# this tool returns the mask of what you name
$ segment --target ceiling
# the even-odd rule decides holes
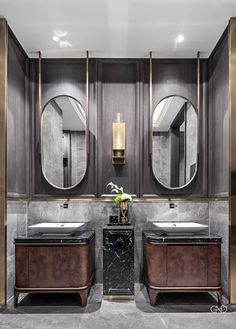
[[[90,50],[90,57],[128,57],[133,58],[149,56],[149,50],[153,51],[155,57],[176,57],[181,58],[195,57],[198,50],[201,51],[202,57],[208,57],[227,25],[230,17],[236,17],[236,0],[66,0],[42,0],[38,1],[26,0],[0,0],[0,15],[6,18],[9,25],[30,57],[34,57],[37,51],[41,49],[43,57],[77,57],[84,56],[86,50]],[[63,47],[67,41],[68,48],[60,47],[59,43],[52,40],[55,31],[66,32],[65,36],[61,38]],[[179,34],[183,34],[185,39],[183,43],[178,44],[174,41]]]

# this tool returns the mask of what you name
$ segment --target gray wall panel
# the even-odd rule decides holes
[[[79,60],[67,59],[60,60],[54,59],[52,60],[42,60],[42,108],[51,99],[56,96],[63,95],[68,95],[78,100],[82,105],[89,118],[89,150],[87,171],[83,180],[78,186],[70,190],[63,191],[52,187],[45,179],[42,174],[39,149],[40,149],[39,133],[38,96],[38,60],[31,60],[31,91],[33,95],[31,101],[33,112],[32,127],[33,125],[33,135],[32,160],[33,164],[32,175],[32,196],[45,196],[61,195],[65,196],[69,195],[76,196],[95,196],[97,190],[95,173],[96,151],[96,109],[97,104],[96,99],[96,81],[94,78],[97,69],[95,64],[91,62],[90,69],[90,101],[89,114],[87,113],[86,104],[86,68],[84,59]]]
[[[140,174],[141,180],[141,197],[178,196],[182,196],[203,197],[207,196],[207,105],[207,60],[201,60],[201,87],[200,85],[201,95],[200,99],[201,105],[199,120],[199,163],[197,175],[193,181],[185,188],[178,190],[169,190],[161,186],[154,177],[152,172],[149,142],[149,65],[145,64],[144,92],[143,109],[142,114],[143,116],[141,120],[142,124],[141,141],[142,149],[139,151],[142,152],[141,170]],[[170,95],[178,95],[188,98],[196,107],[197,77],[197,69],[196,60],[180,60],[176,59],[168,60],[157,59],[153,61],[153,110],[159,101]]]
[[[139,107],[138,94],[139,68],[138,61],[126,60],[109,60],[101,62],[99,72],[100,90],[99,97],[100,99],[98,115],[98,128],[99,161],[98,165],[99,175],[99,196],[111,193],[105,186],[111,181],[117,184],[123,186],[125,191],[135,195],[139,195],[138,186],[139,175],[138,174],[138,160],[137,156],[139,147]],[[115,121],[117,112],[122,113],[122,119],[126,124],[126,136],[125,165],[112,165],[112,122]]]
[[[35,165],[32,170],[33,196],[43,196],[67,195],[74,196],[102,196],[109,193],[105,185],[111,180],[120,185],[124,186],[126,191],[140,197],[176,196],[207,196],[207,119],[206,115],[207,107],[207,60],[201,60],[201,110],[199,124],[199,166],[196,179],[187,187],[178,191],[172,191],[164,188],[153,178],[149,154],[149,137],[148,80],[149,66],[145,59],[93,59],[90,66],[90,111],[89,115],[90,135],[90,151],[88,168],[84,181],[72,190],[64,191],[57,190],[49,185],[42,176],[40,163],[39,148],[39,142],[37,130],[39,126],[37,90],[37,83],[38,75],[37,68],[38,64],[36,60],[31,60],[31,75],[33,96],[32,101],[34,112],[33,126],[35,145],[32,150]],[[154,60],[153,71],[153,105],[165,97],[172,94],[178,94],[187,98],[196,105],[196,60],[192,59],[180,60],[174,60]],[[42,74],[43,92],[43,105],[54,96],[62,94],[67,94],[76,98],[85,105],[85,66],[83,60],[55,60],[43,60]],[[112,166],[112,123],[115,119],[115,112],[122,112],[126,125],[126,156],[127,164],[123,166]]]
[[[229,106],[228,102],[229,94],[229,71],[228,64],[229,66],[228,47],[228,36],[226,33],[224,37],[209,61],[209,120],[208,118],[209,126],[209,170],[208,174],[209,182],[209,196],[228,196],[229,190]]]
[[[8,171],[8,195],[13,196],[28,196],[28,185],[29,159],[28,155],[29,143],[29,128],[30,130],[28,107],[27,108],[28,97],[27,88],[28,84],[27,69],[28,64],[26,55],[23,51],[11,32],[9,33],[8,54],[8,119],[7,134],[8,142],[7,149]]]

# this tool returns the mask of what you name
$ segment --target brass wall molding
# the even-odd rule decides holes
[[[197,55],[197,112],[199,115],[200,111],[200,53],[198,50]]]
[[[87,161],[89,160],[88,156],[90,152],[90,141],[89,124],[89,99],[90,95],[89,88],[89,51],[86,51],[86,102],[87,120],[87,139]]]
[[[229,286],[230,290],[230,303],[236,304],[236,151],[235,153],[236,147],[236,86],[236,18],[231,18],[229,24],[229,97],[230,119],[230,240],[230,262],[229,266],[230,272],[230,282]]]
[[[152,152],[152,122],[153,104],[153,64],[152,59],[153,59],[152,55],[152,51],[150,51],[149,68],[149,127],[150,125],[149,129],[150,133],[149,140],[149,148],[150,160],[151,162]]]
[[[38,53],[38,111],[39,121],[40,123],[42,112],[42,55],[40,51]],[[39,151],[41,154],[41,123],[38,130],[38,139],[39,143],[38,148],[39,146]]]
[[[7,200],[9,202],[51,202],[55,201],[68,202],[86,202],[90,203],[91,202],[98,203],[102,202],[109,203],[114,203],[113,197],[109,198],[45,198],[41,197],[37,198],[38,197],[28,198],[16,198],[8,197]],[[207,202],[229,201],[228,197],[215,198],[210,197],[208,198],[133,198],[133,203],[148,203],[169,202],[199,202],[197,203],[206,202]]]
[[[7,72],[8,50],[8,27],[6,19],[0,19],[0,155],[1,153],[0,160],[0,305],[6,305],[6,224],[6,207],[7,179],[7,113]]]

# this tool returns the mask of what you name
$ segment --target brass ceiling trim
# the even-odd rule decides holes
[[[8,84],[7,75],[8,49],[8,27],[6,19],[0,19],[0,155],[1,153],[0,162],[0,305],[6,305],[6,270],[7,272],[6,263],[6,227],[7,225],[6,210],[7,178],[7,82]]]

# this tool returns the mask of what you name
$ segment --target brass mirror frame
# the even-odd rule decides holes
[[[41,155],[41,159],[40,163],[43,176],[48,183],[55,188],[59,190],[71,190],[77,186],[82,182],[86,175],[88,169],[89,153],[89,146],[90,142],[89,135],[89,83],[89,51],[86,51],[86,111],[80,102],[74,97],[69,95],[62,94],[56,96],[52,98],[45,104],[42,110],[42,55],[40,51],[38,53],[38,101],[39,123],[39,151]],[[84,174],[82,178],[79,182],[72,186],[68,187],[59,187],[50,182],[46,177],[43,168],[43,159],[41,147],[42,143],[42,117],[43,111],[49,102],[55,98],[61,96],[70,97],[79,103],[84,112],[86,120],[86,125],[85,129],[86,135],[85,141],[86,149],[86,169]]]
[[[43,118],[43,113],[48,104],[55,99],[59,97],[67,97],[72,99],[78,103],[84,112],[86,122],[85,129],[85,133],[86,161],[86,169],[82,178],[75,184],[71,186],[67,187],[60,187],[50,182],[46,176],[44,169],[44,161],[43,150],[41,147],[41,167],[43,175],[46,180],[49,184],[55,188],[62,190],[69,190],[74,188],[81,183],[81,182],[84,178],[86,174],[88,165],[88,154],[87,150],[88,132],[88,122],[86,112],[82,105],[77,99],[73,97],[68,95],[62,94],[63,95],[58,95],[52,98],[45,104],[43,109],[42,110],[40,121],[40,128],[41,126],[40,133],[40,137],[41,135],[40,142],[40,146],[44,145],[43,144],[43,137],[42,130],[43,126],[42,122]]]
[[[180,190],[188,186],[195,178],[196,177],[199,165],[199,127],[200,105],[200,53],[198,50],[197,55],[197,93],[196,91],[197,97],[197,106],[195,107],[192,102],[185,97],[181,95],[174,95],[176,94],[169,95],[160,100],[153,109],[153,101],[152,103],[153,93],[152,87],[153,79],[153,72],[152,74],[153,66],[153,55],[151,50],[150,54],[149,67],[149,122],[149,132],[150,134],[149,145],[150,163],[152,170],[153,175],[159,184],[169,190]],[[170,187],[159,181],[156,177],[153,170],[152,161],[153,154],[152,150],[153,146],[152,140],[153,134],[153,130],[152,125],[154,112],[158,104],[165,99],[169,97],[172,97],[175,96],[181,97],[190,103],[193,107],[196,112],[197,116],[197,149],[196,164],[196,168],[195,172],[193,176],[189,182],[179,187]]]
[[[194,110],[195,110],[197,117],[197,147],[196,164],[196,168],[194,174],[190,180],[185,184],[178,187],[170,187],[161,182],[155,175],[154,172],[153,167],[153,163],[151,160],[152,171],[153,175],[158,182],[159,183],[166,188],[172,190],[176,190],[181,189],[185,187],[191,183],[195,177],[197,173],[198,167],[198,154],[199,146],[198,139],[199,135],[198,130],[199,126],[198,125],[199,120],[198,116],[198,112],[196,108],[191,101],[190,102],[187,98],[180,95],[168,95],[159,101],[156,105],[153,111],[151,118],[151,122],[153,122],[153,118],[155,111],[156,107],[164,100],[170,97],[179,97],[185,100],[186,100],[186,102],[190,103]],[[153,134],[153,130],[152,128],[152,132]],[[153,156],[153,151],[152,154]],[[152,144],[153,146],[153,143]],[[152,161],[152,158],[151,159]]]

